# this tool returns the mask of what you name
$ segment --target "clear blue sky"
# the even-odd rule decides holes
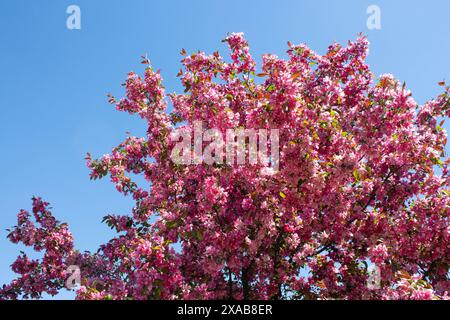
[[[90,182],[84,158],[88,150],[96,157],[108,152],[124,138],[126,130],[137,136],[145,132],[144,124],[138,119],[116,111],[107,102],[106,95],[109,91],[119,97],[123,91],[120,85],[130,70],[141,71],[140,56],[147,53],[155,68],[161,69],[167,91],[180,91],[180,84],[175,76],[180,67],[180,50],[183,46],[189,52],[200,49],[210,53],[218,49],[225,55],[227,50],[220,41],[229,32],[244,32],[256,57],[264,53],[285,54],[286,42],[305,43],[321,54],[334,40],[343,43],[362,32],[369,36],[371,49],[368,61],[376,74],[391,73],[408,85],[417,100],[421,103],[441,92],[436,82],[450,78],[450,0],[411,1],[373,0],[252,1],[238,0],[216,1],[188,1],[88,0],[1,0],[0,5],[0,64],[1,78],[0,145],[2,152],[0,159],[0,284],[9,281],[14,276],[8,269],[21,248],[7,242],[5,229],[14,225],[19,208],[29,209],[31,195],[38,195],[50,201],[58,218],[68,222],[80,249],[95,250],[99,244],[108,240],[112,234],[100,221],[106,213],[129,213],[133,202],[118,194],[108,181]],[[82,30],[67,30],[66,25],[66,9],[71,3],[81,7]],[[371,3],[381,7],[382,30],[368,30],[366,9]],[[63,298],[72,296],[64,293]]]

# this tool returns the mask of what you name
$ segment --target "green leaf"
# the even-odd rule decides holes
[[[298,48],[294,48],[296,49],[294,50],[297,55],[302,55],[304,51],[304,48],[302,47],[296,47]]]
[[[358,169],[356,169],[353,171],[353,175],[357,182],[361,181],[360,180],[360,177]]]
[[[320,121],[319,123],[322,128],[326,129],[328,127],[328,123],[325,121]]]
[[[272,105],[268,104],[264,106],[264,109],[267,111],[272,111],[273,109]]]
[[[266,87],[266,91],[271,92],[275,90],[276,88],[274,84],[271,84]]]
[[[202,239],[203,241],[203,234],[198,230],[196,230],[195,233],[196,238],[201,241]]]
[[[280,191],[279,194],[281,197],[281,198],[285,199],[286,198],[286,194],[282,191]]]
[[[335,128],[335,130],[338,126],[338,122],[335,118],[334,120],[333,118],[332,123],[333,128]]]
[[[427,281],[426,283],[423,279],[419,279],[421,280],[418,280],[418,284],[422,286],[423,287],[427,287],[428,283],[427,285]]]
[[[170,230],[171,229],[175,228],[177,226],[177,222],[175,221],[169,221],[167,222],[166,223],[166,228]]]

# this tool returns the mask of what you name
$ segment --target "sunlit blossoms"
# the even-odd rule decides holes
[[[20,276],[0,289],[0,299],[38,298],[43,293],[55,294],[64,287],[67,266],[78,265],[81,271],[81,285],[76,293],[78,299],[447,299],[450,293],[449,266],[450,161],[444,153],[448,135],[442,127],[444,119],[450,116],[450,88],[446,87],[443,94],[423,105],[418,105],[406,87],[390,74],[375,79],[365,61],[369,44],[363,36],[345,46],[332,44],[325,55],[319,55],[304,45],[288,44],[287,59],[265,54],[258,70],[242,34],[232,34],[225,39],[231,51],[231,59],[224,59],[216,52],[210,55],[200,52],[189,55],[183,50],[183,69],[178,73],[186,92],[179,94],[165,94],[161,77],[144,58],[146,68],[143,77],[131,72],[125,83],[126,93],[124,99],[109,98],[119,110],[138,115],[148,124],[147,137],[129,137],[109,154],[97,160],[87,155],[92,180],[109,177],[119,192],[133,198],[136,204],[128,215],[106,216],[103,222],[117,231],[117,236],[93,253],[76,251],[66,224],[56,221],[45,202],[37,198],[33,199],[33,216],[22,210],[8,238],[15,243],[20,242],[44,254],[34,261],[22,253],[11,267]],[[172,133],[181,129],[193,133],[199,120],[206,129],[213,129],[225,136],[228,129],[279,130],[279,168],[274,171],[269,162],[221,163],[176,163],[170,158],[175,144]],[[368,287],[369,268],[379,269],[378,285]],[[140,186],[130,178],[135,174],[144,176],[148,184]]]

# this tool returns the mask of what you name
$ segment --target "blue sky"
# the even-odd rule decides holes
[[[285,56],[286,42],[305,43],[321,54],[333,41],[344,43],[361,32],[368,35],[371,45],[368,61],[375,74],[391,73],[406,83],[420,103],[438,95],[442,89],[436,83],[444,79],[450,80],[450,18],[450,2],[446,0],[408,1],[355,0],[269,1],[256,0],[196,1],[82,0],[1,0],[0,5],[0,64],[1,76],[0,145],[2,152],[0,159],[0,284],[10,281],[14,275],[8,269],[21,248],[6,241],[6,229],[16,223],[16,214],[21,208],[30,209],[32,195],[38,195],[51,202],[58,219],[68,222],[80,249],[94,250],[113,235],[100,221],[107,213],[128,213],[132,206],[131,200],[120,196],[108,181],[90,181],[84,158],[87,151],[97,157],[109,152],[112,147],[120,143],[128,130],[135,135],[143,135],[146,126],[140,120],[118,112],[107,103],[106,95],[109,91],[120,97],[123,91],[120,85],[129,71],[142,71],[140,56],[147,53],[155,68],[160,69],[168,92],[181,91],[176,74],[180,67],[180,49],[185,47],[188,53],[200,49],[210,53],[218,49],[225,56],[226,49],[220,40],[229,32],[244,32],[258,61],[263,52]],[[81,8],[81,30],[67,30],[66,25],[66,9],[73,3]],[[366,9],[373,3],[381,8],[382,30],[368,30]],[[64,293],[61,298],[72,297]]]

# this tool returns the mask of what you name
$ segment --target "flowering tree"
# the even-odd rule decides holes
[[[149,124],[146,138],[129,137],[109,154],[97,160],[87,156],[92,180],[109,176],[119,192],[133,197],[136,203],[130,215],[105,217],[104,222],[117,231],[117,236],[93,253],[75,251],[68,226],[57,221],[50,212],[48,203],[34,197],[32,215],[25,211],[19,212],[18,223],[7,237],[14,243],[20,242],[44,253],[42,259],[32,260],[22,253],[11,267],[20,276],[0,290],[0,299],[38,298],[44,293],[55,294],[64,287],[70,265],[78,265],[81,271],[81,284],[76,293],[80,299],[446,299],[450,290],[449,265],[450,162],[444,155],[447,134],[437,122],[450,115],[450,87],[437,98],[419,106],[406,88],[390,75],[383,75],[375,82],[365,60],[369,44],[363,36],[343,47],[334,43],[322,57],[303,45],[289,44],[287,60],[271,55],[263,55],[261,73],[256,74],[255,63],[242,34],[232,34],[225,39],[231,51],[231,59],[227,62],[217,53],[184,55],[180,77],[185,90],[184,94],[165,94],[160,74],[152,69],[147,59],[144,78],[130,72],[125,83],[126,95],[122,100],[109,99],[119,110],[138,115]],[[274,170],[265,163],[238,165],[231,163],[176,164],[170,156],[176,142],[172,136],[176,129],[192,130],[194,121],[203,121],[205,127],[225,132],[229,128],[279,129],[279,170]],[[377,286],[368,286],[369,270],[374,267],[379,271]],[[130,178],[130,173],[143,175],[150,185],[141,187]],[[174,107],[167,113],[167,96]]]

